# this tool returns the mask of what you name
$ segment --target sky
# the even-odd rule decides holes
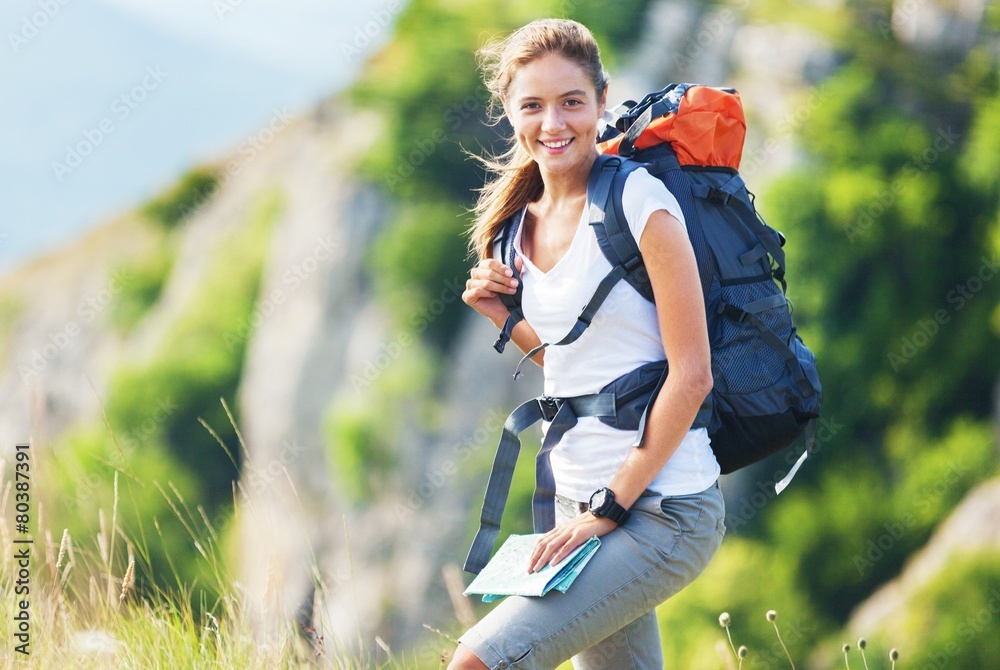
[[[403,0],[375,0],[363,3],[340,0],[6,0],[0,6],[0,180],[0,273],[49,249],[69,243],[91,228],[155,195],[195,164],[226,154],[277,117],[300,114],[349,83],[367,57],[389,38],[394,20],[403,7]]]

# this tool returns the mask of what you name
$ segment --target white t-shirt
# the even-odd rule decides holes
[[[544,394],[553,397],[569,397],[598,392],[612,380],[646,363],[665,359],[655,306],[622,280],[616,285],[583,335],[574,344],[546,347],[544,357]],[[611,266],[601,251],[585,210],[567,253],[547,272],[542,272],[523,256],[520,225],[514,242],[516,252],[523,258],[523,314],[542,342],[556,343],[568,333]],[[551,452],[550,459],[557,493],[574,500],[586,502],[595,490],[608,485],[632,447],[636,431],[624,431],[607,426],[595,417],[581,417]],[[662,495],[682,495],[700,492],[711,486],[721,473],[705,428],[691,429],[648,488]],[[685,222],[677,200],[662,183],[640,167],[628,176],[622,198],[623,210],[634,238],[638,241],[652,212],[662,209]]]

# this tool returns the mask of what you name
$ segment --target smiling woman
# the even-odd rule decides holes
[[[654,306],[623,282],[606,294],[599,318],[588,317],[586,333],[565,337],[611,267],[588,223],[587,186],[598,166],[597,129],[605,110],[608,79],[594,38],[584,25],[568,20],[541,20],[483,48],[483,67],[497,113],[501,111],[513,128],[512,146],[505,155],[484,161],[495,174],[481,192],[470,244],[480,259],[467,282],[462,300],[493,322],[516,345],[544,369],[544,394],[559,410],[544,423],[545,440],[536,460],[535,531],[542,533],[525,569],[531,573],[558,562],[591,537],[601,537],[601,546],[568,591],[537,597],[509,597],[463,636],[449,670],[515,667],[549,669],[572,657],[576,670],[664,667],[655,608],[702,573],[722,542],[724,507],[717,480],[720,471],[705,429],[690,427],[712,384],[706,318],[696,263],[677,199],[642,167],[630,172],[619,195],[626,221],[639,246],[656,300]],[[642,449],[633,448],[638,431],[617,429],[580,409],[571,421],[561,418],[570,398],[580,402],[666,358],[671,370],[648,412]],[[471,572],[482,567],[494,535],[481,531],[466,564]],[[502,231],[511,231],[510,258],[492,258],[494,238]],[[520,292],[521,318],[512,314],[501,297]],[[484,509],[498,506],[492,496],[493,474]]]

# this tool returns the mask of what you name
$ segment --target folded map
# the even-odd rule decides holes
[[[484,602],[490,602],[510,595],[541,596],[554,589],[565,593],[570,586],[596,552],[601,543],[598,537],[594,536],[579,546],[557,565],[547,565],[537,572],[528,574],[530,557],[541,534],[526,535],[511,535],[465,591],[465,595],[482,594]]]

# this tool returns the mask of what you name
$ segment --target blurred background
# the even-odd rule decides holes
[[[517,355],[493,352],[494,331],[459,300],[469,266],[463,235],[483,173],[469,154],[501,149],[506,126],[485,126],[486,100],[473,53],[488,38],[545,15],[579,19],[595,32],[613,79],[608,102],[636,98],[676,80],[738,88],[747,111],[748,137],[741,170],[764,217],[788,237],[789,290],[801,336],[817,354],[826,397],[817,451],[780,499],[770,487],[783,456],[724,478],[729,532],[718,557],[698,581],[658,610],[671,667],[720,669],[718,613],[731,612],[734,640],[751,648],[747,668],[785,667],[784,654],[763,612],[776,609],[789,650],[807,668],[839,665],[841,644],[866,636],[871,656],[898,647],[908,668],[987,668],[1000,657],[1000,512],[996,412],[1000,350],[1000,10],[984,0],[813,1],[791,2],[413,0],[409,2],[32,0],[4,4],[0,120],[5,211],[0,227],[0,407],[4,480],[10,478],[14,442],[32,440],[47,529],[87,547],[118,495],[122,530],[136,546],[139,594],[186,583],[195,601],[237,587],[263,640],[284,620],[297,619],[348,645],[374,636],[436,668],[446,643],[426,625],[455,636],[489,608],[462,599],[460,566],[475,529],[489,466],[506,412],[541,389],[538,370],[510,382]],[[521,459],[504,530],[529,532],[532,459]],[[205,566],[204,536],[218,547],[217,560]]]
[[[84,2],[17,0],[0,8],[6,46],[0,57],[0,82],[9,93],[0,109],[0,136],[6,149],[0,158],[0,177],[9,189],[0,255],[0,269],[78,237],[81,232],[157,193],[193,163],[237,150],[277,110],[299,115],[325,96],[342,89],[356,76],[365,59],[388,39],[395,13],[384,6],[302,0],[280,3],[272,0],[203,2],[199,0],[88,0]],[[377,32],[354,45],[354,30],[381,12],[386,13]],[[147,68],[159,74],[149,78]]]

